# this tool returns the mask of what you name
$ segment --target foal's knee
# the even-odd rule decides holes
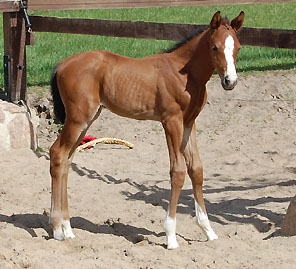
[[[191,179],[193,184],[196,185],[202,185],[203,183],[203,168],[202,164],[199,164],[194,166],[188,167],[188,174]]]
[[[174,169],[170,171],[171,183],[172,187],[180,189],[182,189],[182,188],[184,184],[186,171],[185,169],[181,169],[177,170],[178,169]]]

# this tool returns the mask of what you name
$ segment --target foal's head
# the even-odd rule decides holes
[[[236,64],[236,59],[238,51],[240,48],[240,44],[237,38],[236,33],[241,27],[243,23],[244,19],[244,13],[243,11],[234,19],[230,22],[226,19],[222,19],[219,11],[214,14],[214,15],[211,21],[210,26],[210,51],[212,62],[219,75],[221,79],[221,84],[225,90],[232,90],[237,83]]]

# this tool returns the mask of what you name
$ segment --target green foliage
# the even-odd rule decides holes
[[[256,27],[290,29],[296,29],[296,23],[294,14],[296,14],[296,2],[286,3],[232,5],[210,6],[180,7],[146,8],[140,9],[85,10],[69,11],[54,11],[30,12],[31,15],[41,15],[48,16],[90,18],[117,20],[136,20],[162,22],[185,23],[208,24],[212,16],[217,10],[221,10],[223,16],[227,16],[231,19],[238,15],[241,10],[246,12],[245,26],[252,27]],[[51,72],[56,63],[62,59],[79,52],[100,49],[109,50],[124,55],[132,57],[141,57],[156,53],[170,46],[173,42],[169,41],[149,40],[126,38],[115,38],[109,37],[65,34],[49,33],[35,33],[35,46],[27,46],[28,81],[28,85],[48,85]],[[257,47],[243,46],[238,57],[238,71],[268,70],[277,69],[288,69],[295,68],[296,64],[296,50],[277,49]],[[3,56],[3,42],[0,42],[0,48],[1,56]],[[0,88],[3,88],[3,75],[0,78]],[[0,28],[0,37],[3,41],[3,32]],[[3,65],[0,65],[0,73],[3,74]]]

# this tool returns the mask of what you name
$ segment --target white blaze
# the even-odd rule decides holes
[[[232,36],[230,35],[226,38],[225,43],[225,47],[224,52],[227,65],[227,69],[225,74],[225,78],[227,76],[230,81],[231,84],[235,82],[237,79],[236,69],[235,67],[233,55],[234,47],[234,40]]]

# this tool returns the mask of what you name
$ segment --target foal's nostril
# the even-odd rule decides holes
[[[221,83],[224,89],[227,90],[231,90],[236,86],[237,82],[236,78],[235,80],[232,80],[227,74],[225,77],[221,77]]]
[[[230,82],[230,80],[227,75],[224,79],[224,82],[226,86],[229,86]]]

